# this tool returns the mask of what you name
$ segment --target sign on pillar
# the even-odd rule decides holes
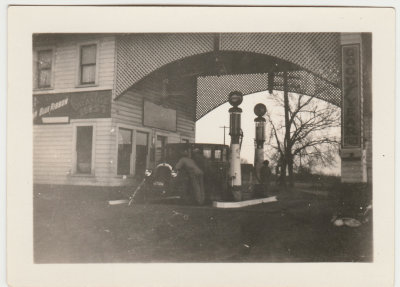
[[[243,93],[236,91],[229,93],[229,103],[233,106],[229,110],[230,116],[230,120],[229,135],[231,136],[230,155],[230,185],[235,202],[242,200],[242,190],[241,173],[240,150],[241,122],[241,117],[242,109],[238,107],[242,102],[243,98]]]
[[[362,165],[366,165],[366,161],[363,158],[364,151],[363,142],[363,127],[362,123],[363,119],[362,68],[361,56],[362,52],[362,44],[361,33],[344,33],[341,35],[342,65],[342,148],[341,152],[342,166],[342,182],[362,182],[366,181],[366,168]]]

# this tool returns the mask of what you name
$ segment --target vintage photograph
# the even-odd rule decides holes
[[[7,15],[7,284],[18,287],[125,286],[325,286],[394,286],[395,203],[395,12],[394,8],[173,6],[65,6],[9,6]]]
[[[374,262],[373,182],[372,81],[372,58],[374,34],[370,32],[298,32],[217,32],[45,33],[32,34],[33,217],[33,264],[69,263],[247,263]]]

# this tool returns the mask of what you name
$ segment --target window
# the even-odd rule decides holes
[[[93,126],[78,126],[77,129],[76,153],[77,158],[76,163],[77,164],[76,169],[77,173],[90,174],[92,169],[92,153],[93,131]]]
[[[137,133],[136,131],[136,155],[135,170],[135,174],[141,176],[143,176],[145,172],[147,165],[148,144],[148,133],[138,131]]]
[[[81,85],[94,84],[96,83],[96,67],[97,49],[97,45],[95,44],[92,44],[88,45],[84,45],[80,47],[80,80],[79,82]]]
[[[156,164],[161,163],[159,162],[165,161],[166,157],[165,159],[166,147],[167,137],[163,136],[157,135],[156,146],[155,158]]]
[[[190,142],[189,139],[182,139],[182,143],[189,143]]]
[[[211,159],[212,155],[212,151],[211,148],[203,148],[203,156],[208,159]]]
[[[222,161],[225,161],[223,162],[227,161],[227,148],[223,148],[222,153]]]
[[[215,149],[214,154],[214,158],[217,160],[222,160],[222,151],[219,149]]]
[[[46,50],[41,50],[37,52],[37,87],[40,88],[50,88],[52,83],[51,84],[52,67],[53,51],[50,49]]]
[[[117,174],[120,175],[129,175],[131,172],[131,167],[130,169],[131,164],[132,146],[132,130],[121,128],[119,128],[118,141],[118,157]]]

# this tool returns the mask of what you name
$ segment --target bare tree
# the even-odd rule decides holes
[[[286,184],[286,169],[288,169],[290,185],[293,186],[294,182],[294,178],[293,169],[295,164],[300,165],[312,165],[329,166],[333,164],[338,151],[340,139],[333,130],[340,127],[340,108],[314,97],[302,95],[286,93],[285,92],[283,98],[280,93],[273,93],[276,106],[281,106],[285,114],[277,114],[274,109],[267,109],[266,117],[270,127],[270,132],[267,141],[279,155],[279,162],[281,173],[281,182]]]

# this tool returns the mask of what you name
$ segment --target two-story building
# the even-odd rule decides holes
[[[342,182],[372,182],[372,141],[371,34],[367,33],[132,33],[127,34],[39,34],[33,36],[33,94],[34,150],[33,167],[34,183],[115,186],[135,184],[135,176],[143,175],[146,168],[151,168],[163,159],[166,143],[193,142],[195,137],[195,121],[227,101],[227,95],[235,90],[248,94],[269,90],[287,91],[319,98],[342,108]]]
[[[173,87],[166,79],[163,71],[159,71],[146,77],[133,87],[127,90],[116,102],[113,98],[113,91],[115,82],[116,48],[116,36],[109,34],[42,34],[33,36],[33,95],[34,149],[33,168],[34,184],[45,184],[99,185],[108,186],[129,185],[135,183],[135,175],[142,175],[147,167],[153,166],[163,158],[163,148],[167,143],[178,142],[193,142],[195,134],[195,106],[192,102],[195,98],[192,83],[175,83],[176,92],[167,91],[167,87]]]

